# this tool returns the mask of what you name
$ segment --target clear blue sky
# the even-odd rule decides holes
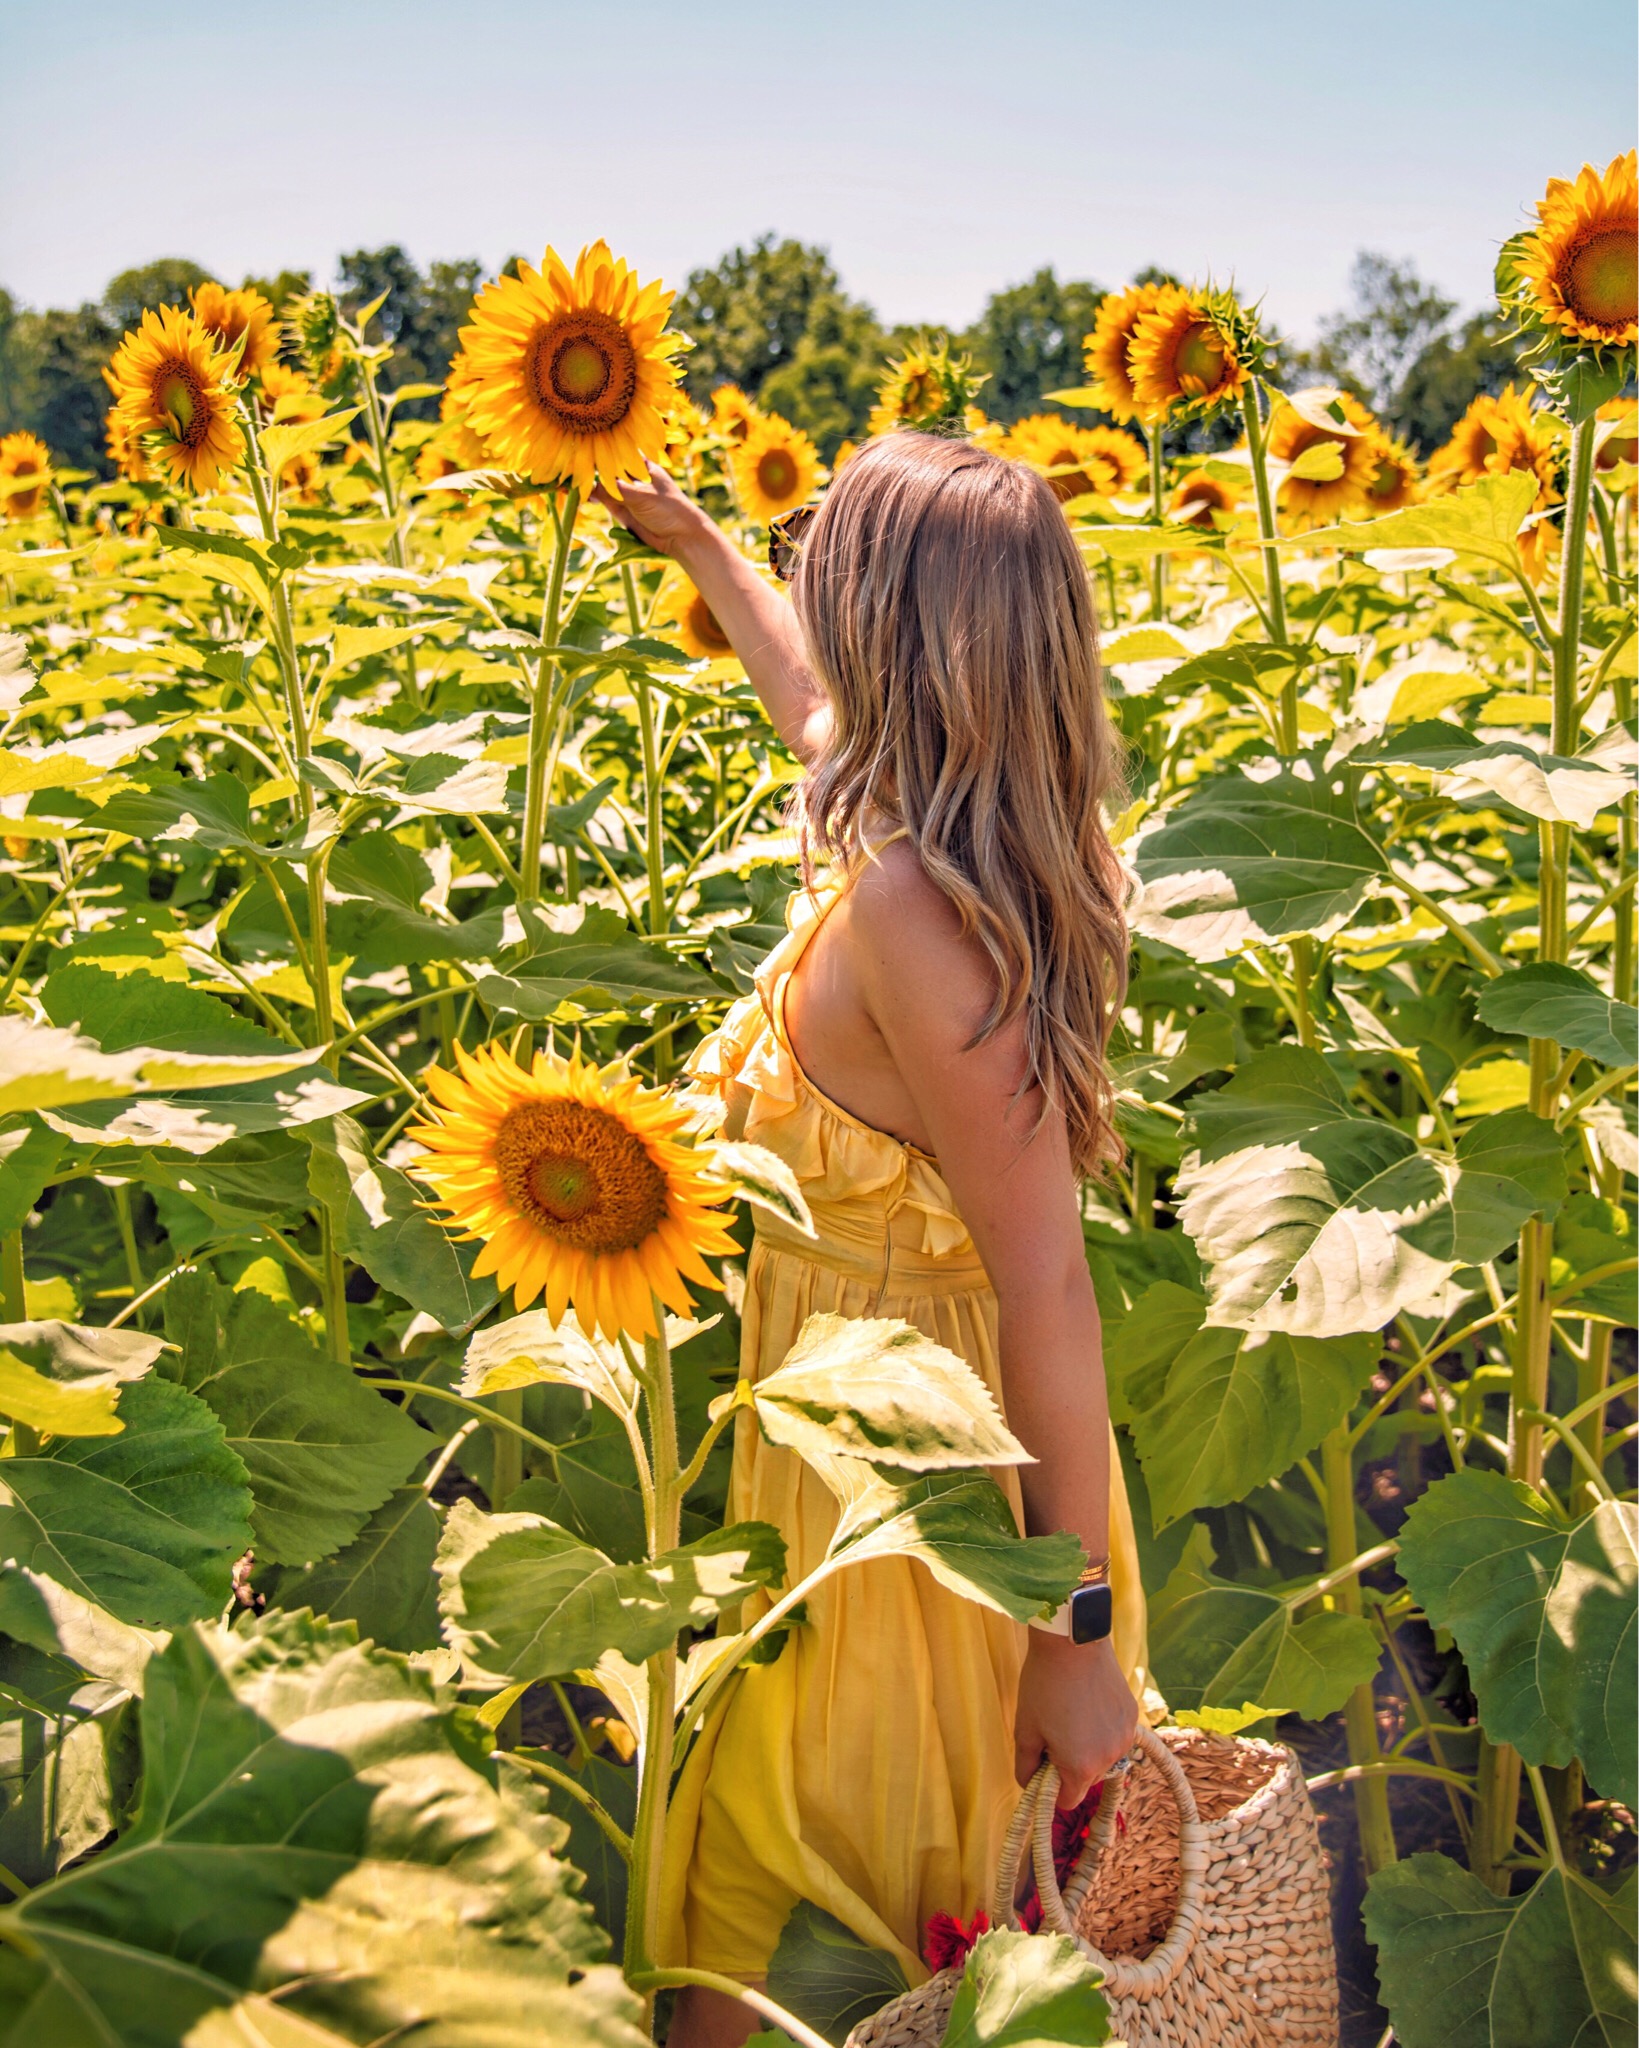
[[[689,269],[768,228],[827,245],[846,285],[888,319],[966,323],[991,291],[1043,265],[1115,285],[1151,261],[1188,276],[1229,275],[1300,337],[1342,299],[1356,249],[1406,256],[1466,307],[1487,298],[1493,252],[1546,182],[1631,145],[1637,33],[1629,0],[946,0],[319,0],[134,6],[123,0],[0,0],[0,67],[11,117],[0,161],[0,282],[33,306],[93,298],[116,270],[165,254],[191,256],[229,280],[290,265],[329,278],[339,250],[399,240],[419,259],[475,254],[489,264],[602,235],[644,271],[680,285]]]

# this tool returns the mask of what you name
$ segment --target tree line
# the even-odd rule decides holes
[[[827,456],[862,431],[884,364],[921,330],[885,325],[870,306],[846,293],[825,249],[770,234],[691,274],[674,308],[673,323],[694,338],[685,381],[696,400],[727,380],[811,433]],[[1477,391],[1498,392],[1517,372],[1515,352],[1494,312],[1466,316],[1409,264],[1365,251],[1355,261],[1349,304],[1322,323],[1313,347],[1285,349],[1288,380],[1340,383],[1368,403],[1384,424],[1425,453],[1441,443]],[[209,274],[190,260],[167,258],[119,273],[98,300],[72,309],[29,310],[0,285],[0,433],[24,427],[40,435],[64,465],[109,473],[103,423],[109,400],[101,373],[120,337],[150,307],[179,302]],[[993,292],[973,326],[952,337],[989,378],[980,397],[986,413],[1006,424],[1050,407],[1048,393],[1085,383],[1080,347],[1106,288],[1043,268],[1027,281]],[[421,271],[399,244],[342,255],[335,289],[352,310],[385,295],[374,332],[393,343],[388,384],[441,382],[485,268],[474,258],[432,262]],[[246,277],[279,308],[312,285],[310,273],[285,271],[273,278]]]

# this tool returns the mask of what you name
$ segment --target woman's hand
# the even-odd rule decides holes
[[[618,498],[600,483],[594,487],[593,498],[647,545],[664,554],[680,558],[687,555],[692,545],[721,539],[711,519],[654,462],[646,462],[650,480],[647,484],[625,478],[618,483]]]
[[[1110,1640],[1081,1645],[1031,1629],[1015,1717],[1015,1774],[1021,1786],[1027,1784],[1045,1756],[1056,1766],[1061,1780],[1057,1803],[1063,1809],[1074,1808],[1132,1746],[1138,1722],[1138,1705],[1124,1677]]]

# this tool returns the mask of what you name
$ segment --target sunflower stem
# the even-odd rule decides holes
[[[393,527],[389,540],[389,554],[394,566],[400,569],[409,567],[400,521],[400,503],[389,464],[385,421],[373,364],[365,355],[357,358],[366,402],[366,420],[386,510]],[[418,713],[423,708],[412,643],[406,643],[400,650],[409,702]]]
[[[647,1660],[648,1704],[637,1813],[633,1831],[624,1965],[628,1978],[654,1968],[659,1944],[663,1852],[676,1731],[675,1695],[677,1654],[674,1642]],[[651,1291],[651,1315],[658,1335],[644,1338],[645,1390],[652,1452],[653,1506],[650,1533],[651,1560],[678,1546],[682,1497],[672,1371],[663,1304]]]
[[[1162,522],[1164,510],[1163,424],[1158,420],[1145,429],[1149,448],[1152,513],[1158,528]],[[1166,567],[1165,555],[1157,551],[1151,566],[1152,617],[1159,623],[1165,616]]]
[[[1241,399],[1257,507],[1263,559],[1270,638],[1278,646],[1290,645],[1279,559],[1278,532],[1268,471],[1259,379],[1248,377]],[[1280,703],[1281,752],[1290,755],[1298,752],[1297,681],[1295,673],[1283,687]]]
[[[558,667],[547,651],[559,643],[564,588],[580,495],[575,485],[565,486],[562,508],[554,507],[555,541],[542,612],[538,656],[531,702],[525,806],[520,863],[519,904],[538,903],[545,822],[548,812],[552,744]]]

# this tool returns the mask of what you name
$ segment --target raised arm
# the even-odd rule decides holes
[[[848,900],[849,935],[867,1009],[881,1033],[998,1297],[1001,1376],[1009,1426],[1038,1462],[1020,1469],[1027,1534],[1070,1529],[1095,1563],[1108,1560],[1111,1442],[1098,1313],[1085,1255],[1063,1116],[1051,1111],[1038,1123],[1040,1094],[1014,1099],[1025,1064],[1023,1027],[1011,1025],[975,1049],[968,1045],[990,1002],[990,965],[977,940],[963,936],[955,910],[903,843],[891,847],[855,881]],[[1032,1629],[1015,1724],[1016,1770],[1022,1784],[1047,1753],[1062,1775],[1061,1805],[1073,1806],[1131,1745],[1138,1711],[1109,1641],[1083,1646]]]
[[[599,486],[593,494],[618,520],[649,545],[677,560],[696,586],[739,657],[778,735],[805,764],[822,752],[830,734],[830,711],[812,676],[792,606],[764,581],[709,517],[656,465],[649,463],[650,483],[622,482],[618,497]]]

